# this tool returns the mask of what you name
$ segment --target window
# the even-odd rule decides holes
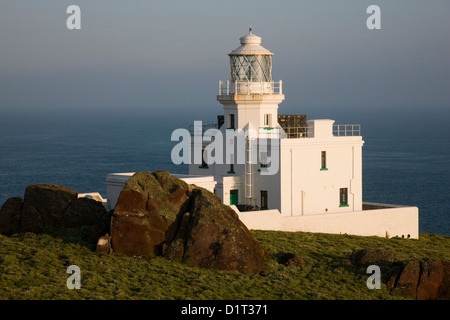
[[[228,124],[229,126],[227,127],[232,128],[234,129],[235,127],[235,123],[234,114],[230,114],[229,117],[229,124]]]
[[[264,126],[269,126],[271,123],[271,115],[269,114],[264,114]]]
[[[264,190],[261,190],[261,209],[268,209],[268,192]]]
[[[348,207],[348,188],[340,188],[340,207]]]
[[[249,82],[271,82],[272,80],[271,69],[272,71],[272,57],[268,54],[263,55],[234,55],[230,56],[230,64],[231,68],[230,70],[231,76],[230,78],[232,82],[242,81]]]
[[[321,170],[328,170],[326,164],[326,151],[322,151],[321,154]]]

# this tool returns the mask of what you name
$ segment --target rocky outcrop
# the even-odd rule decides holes
[[[395,256],[394,252],[380,248],[368,248],[364,249],[358,250],[353,250],[351,257],[351,261],[359,267],[366,267],[370,265],[386,266],[390,266],[394,263]]]
[[[152,258],[162,254],[163,245],[173,238],[177,229],[178,215],[184,211],[188,198],[186,194],[188,187],[184,181],[174,181],[175,178],[168,174],[164,175],[158,172],[154,174],[147,172],[137,172],[124,186],[119,196],[111,222],[111,243],[115,253],[142,256]]]
[[[284,265],[287,266],[295,266],[300,267],[304,265],[305,261],[306,260],[302,257],[294,253],[292,253],[288,252],[290,253],[285,253],[281,254],[278,260],[279,263]]]
[[[189,202],[185,212],[181,217],[180,227],[173,240],[167,246],[163,256],[183,262],[189,265],[222,270],[236,270],[241,272],[258,273],[264,270],[267,257],[265,250],[255,239],[248,229],[239,219],[238,215],[228,206],[224,205],[216,195],[202,188],[197,188],[190,193]]]
[[[443,272],[443,278],[438,290],[437,297],[437,299],[448,300],[450,300],[450,261],[448,261],[442,260]]]
[[[57,229],[78,229],[83,231],[87,240],[95,241],[109,230],[110,216],[101,203],[91,199],[77,198],[77,192],[69,188],[60,185],[52,184],[37,184],[26,187],[23,203],[21,198],[11,198],[7,200],[0,210],[0,232],[5,234],[30,232],[35,233],[41,233]]]
[[[410,297],[414,299],[416,298],[417,284],[420,277],[420,262],[416,260],[408,262],[401,272],[395,287],[398,288],[403,296]]]
[[[18,197],[10,198],[3,204],[0,210],[0,233],[5,234],[10,234],[18,232],[20,227],[20,222],[22,203],[22,198]]]
[[[106,255],[111,253],[112,252],[111,247],[111,241],[110,243],[111,238],[110,238],[109,234],[106,234],[98,239],[98,240],[95,252],[99,254],[104,254]]]
[[[403,296],[418,300],[450,300],[450,285],[450,262],[444,260],[427,258],[422,260],[415,260],[409,261],[399,273],[393,288],[398,288]]]
[[[428,258],[420,260],[412,260],[406,263],[399,263],[394,261],[394,253],[388,250],[380,249],[363,249],[353,251],[351,257],[352,263],[359,267],[366,267],[369,265],[378,265],[382,269],[382,273],[385,277],[381,279],[387,279],[386,288],[390,290],[398,289],[402,296],[418,300],[450,300],[450,262],[444,260]]]
[[[61,215],[60,225],[58,225],[58,228],[67,229],[71,228],[80,229],[88,229],[87,240],[95,242],[102,236],[109,231],[110,225],[110,219],[111,215],[107,212],[105,208],[101,202],[87,198],[79,198],[74,201],[71,204]]]
[[[190,265],[221,270],[236,270],[242,272],[256,273],[264,270],[266,261],[268,257],[266,251],[258,243],[233,210],[229,206],[223,205],[218,197],[212,193],[202,188],[188,185],[183,181],[170,175],[167,171],[157,171],[153,172],[139,172],[134,174],[125,185],[120,194],[111,221],[111,242],[112,250],[116,253],[141,256],[150,258],[161,255]]]
[[[20,232],[25,232],[40,233],[44,231],[44,227],[57,227],[61,225],[61,217],[65,210],[69,207],[71,203],[77,199],[77,193],[73,190],[63,186],[51,184],[37,184],[35,185],[31,185],[26,188],[25,192],[20,225]]]
[[[417,286],[416,300],[435,300],[438,294],[438,290],[443,280],[444,272],[442,261],[438,259],[425,259],[420,261],[421,267],[421,272],[419,281]]]

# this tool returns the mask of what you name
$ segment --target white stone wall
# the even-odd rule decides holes
[[[246,212],[241,212],[238,214],[240,219],[249,229],[260,230],[293,231],[329,233],[334,234],[345,234],[365,236],[394,237],[396,236],[401,237],[417,239],[419,237],[418,214],[418,207],[392,206],[382,209],[368,210],[349,212],[323,214],[289,217],[282,216],[277,210],[273,210]]]

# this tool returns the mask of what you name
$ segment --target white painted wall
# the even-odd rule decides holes
[[[291,216],[316,214],[336,212],[357,211],[362,210],[362,155],[361,150],[364,142],[360,136],[336,137],[332,135],[332,120],[314,120],[315,128],[315,134],[314,138],[280,139],[280,156],[281,180],[280,184],[281,210],[282,216]],[[340,188],[348,188],[348,207],[340,207],[339,196]],[[327,170],[321,170],[321,151],[326,151],[326,164]]]
[[[284,95],[280,94],[272,94],[274,95],[266,94],[262,95],[258,94],[250,95],[239,94],[237,95],[224,95],[216,97],[223,106],[225,119],[225,127],[228,128],[227,120],[230,113],[235,115],[235,128],[244,128],[249,123],[250,123],[257,128],[264,127],[264,114],[271,114],[271,127],[277,126],[277,116],[278,104],[284,100]]]
[[[230,190],[234,190],[234,189],[238,190],[239,204],[244,203],[244,196],[245,198],[244,191],[242,185],[241,177],[237,176],[224,176],[220,177],[215,177],[217,182],[216,187],[216,194],[222,201],[225,205],[230,205]]]
[[[296,231],[309,232],[315,232],[337,234],[345,234],[366,236],[393,237],[408,237],[416,239],[419,237],[418,214],[418,208],[389,205],[383,205],[388,207],[383,209],[356,211],[352,212],[332,213],[289,217],[283,216],[276,210],[245,212],[239,212],[239,219],[250,229],[259,230]]]

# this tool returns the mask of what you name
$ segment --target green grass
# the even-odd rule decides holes
[[[366,286],[367,275],[364,270],[358,269],[350,263],[350,255],[353,249],[376,247],[394,250],[397,261],[401,262],[428,257],[450,260],[450,237],[422,233],[419,240],[396,238],[388,239],[376,237],[366,237],[296,232],[252,231],[255,236],[267,250],[273,259],[269,262],[267,276],[228,273],[212,270],[191,267],[160,257],[150,261],[117,255],[103,256],[95,254],[90,248],[81,244],[76,244],[49,235],[21,234],[10,236],[0,236],[0,299],[217,299],[265,299],[269,300],[292,299],[405,299],[395,290],[391,293],[384,286],[379,290],[369,290]],[[283,252],[293,252],[305,258],[306,262],[302,267],[287,267],[276,262],[276,258]],[[68,265],[77,264],[81,269],[81,290],[69,290],[65,284],[69,276],[66,272]]]

